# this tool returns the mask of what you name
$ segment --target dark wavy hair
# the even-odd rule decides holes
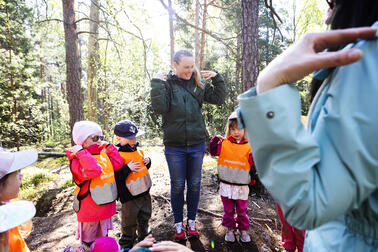
[[[330,25],[331,29],[341,29],[357,27],[370,26],[376,21],[378,21],[378,0],[327,0],[327,1],[332,9],[332,15]],[[323,80],[312,79],[310,92],[312,101],[320,87],[323,82]],[[335,51],[339,50],[346,45],[342,45],[337,47],[328,48],[328,51]]]

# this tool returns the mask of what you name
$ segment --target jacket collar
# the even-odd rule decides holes
[[[119,151],[124,152],[132,152],[136,151],[138,146],[139,146],[139,142],[138,142],[132,147],[128,144],[127,144],[123,146],[119,144],[115,145],[117,146]]]
[[[248,143],[248,140],[244,139],[244,138],[239,141],[241,142],[237,143],[237,141],[231,136],[227,138],[230,142],[238,144],[243,144]]]
[[[88,150],[91,154],[98,154],[103,150],[105,146],[99,146],[96,144],[94,144],[84,149]]]

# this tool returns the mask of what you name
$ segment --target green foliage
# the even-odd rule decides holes
[[[40,123],[42,119],[40,115],[40,95],[38,91],[37,75],[38,71],[32,51],[31,37],[33,35],[29,28],[32,21],[31,9],[25,6],[25,1],[19,0],[13,0],[11,1],[0,1],[0,34],[7,34],[0,37],[0,124],[1,130],[0,140],[5,147],[12,147],[17,146],[18,142],[22,145],[39,141],[41,138],[41,133],[42,129]]]
[[[12,0],[6,1],[0,0],[0,125],[1,129],[0,140],[5,147],[14,147],[19,137],[21,145],[32,144],[42,147],[50,146],[56,151],[63,151],[69,144],[70,135],[68,105],[67,101],[64,35],[63,24],[55,20],[62,19],[62,4],[61,0],[42,1]],[[152,111],[149,97],[150,87],[150,79],[159,72],[166,72],[170,71],[169,52],[168,14],[159,1],[142,0],[116,1],[105,0],[101,3],[99,39],[100,68],[97,74],[98,114],[98,121],[109,141],[114,142],[113,127],[119,120],[126,119],[134,121],[145,133],[140,140],[146,142],[161,143],[161,118]],[[227,117],[238,106],[237,97],[241,91],[240,49],[236,43],[241,37],[241,3],[233,0],[217,0],[216,5],[227,8],[208,7],[206,29],[220,37],[221,41],[206,33],[205,60],[205,68],[222,73],[228,88],[228,95],[224,104],[218,106],[203,104],[203,113],[210,135],[219,134],[223,135]],[[283,21],[277,23],[282,35],[274,27],[272,19],[264,1],[260,0],[259,8],[259,70],[263,69],[268,63],[288,46],[309,30],[325,30],[322,25],[325,1],[274,1],[274,8]],[[87,54],[89,22],[86,18],[89,14],[89,4],[79,4],[75,13],[77,21],[82,70],[81,84],[84,97],[84,108],[87,112]],[[175,35],[175,49],[190,49],[194,54],[194,29],[174,17]],[[190,23],[194,24],[195,0],[173,0],[173,9]],[[310,77],[297,83],[302,97],[303,113],[308,110],[308,91]],[[42,162],[41,167],[60,165],[67,161],[63,158]],[[158,16],[165,20],[165,23],[155,24]],[[13,89],[11,81],[11,75],[13,79]]]
[[[61,188],[68,188],[76,185],[72,178],[69,178],[67,179],[62,183]]]
[[[29,167],[31,168],[26,168],[22,170],[23,177],[22,184],[20,190],[20,197],[23,199],[30,200],[34,198],[37,192],[43,190],[47,185],[49,181],[49,180],[56,179],[57,175],[52,173],[49,171],[45,169],[36,168],[34,167]]]
[[[61,167],[65,165],[69,164],[67,157],[60,157],[58,158],[47,158],[43,160],[38,163],[38,167],[42,169],[49,169]]]

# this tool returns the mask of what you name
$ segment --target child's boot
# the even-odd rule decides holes
[[[230,228],[229,227],[227,233],[226,231],[225,240],[227,242],[235,242],[235,238],[234,229]]]
[[[133,247],[135,238],[134,237],[122,234],[120,239],[119,240],[119,244],[122,249],[131,249]]]
[[[141,222],[143,221],[139,222],[139,224],[137,229],[138,237],[138,242],[142,241],[147,236],[151,233],[151,231],[149,227],[148,220],[145,222]]]
[[[247,230],[241,230],[241,232],[240,241],[244,243],[247,243],[251,241],[250,235],[249,235]]]

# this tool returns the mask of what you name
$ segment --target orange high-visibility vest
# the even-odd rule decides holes
[[[133,152],[119,152],[122,158],[123,162],[123,164],[128,164],[131,160],[134,162],[139,162],[142,168],[139,172],[134,172],[132,171],[125,180],[126,186],[130,192],[133,196],[136,196],[147,191],[152,185],[152,183],[148,170],[143,161],[144,155],[142,150],[137,150]]]
[[[217,167],[220,180],[224,181],[229,183],[236,184],[246,185],[250,183],[251,179],[249,172],[250,172],[250,165],[248,161],[251,151],[250,147],[248,143],[242,144],[237,144],[225,139],[222,143],[220,155],[218,161],[218,167]]]
[[[109,158],[106,153],[102,152],[99,154],[95,154],[93,155],[97,160],[102,169],[102,173],[97,177],[91,179],[89,183],[89,187],[90,195],[93,200],[97,205],[101,205],[108,204],[114,202],[117,198],[117,189],[115,180],[114,176],[114,172],[112,164]],[[76,197],[79,194],[81,186],[76,186],[75,190]]]
[[[9,231],[9,251],[20,252],[30,252],[30,251],[25,242],[19,231],[19,229],[20,228],[16,227],[10,230]]]

